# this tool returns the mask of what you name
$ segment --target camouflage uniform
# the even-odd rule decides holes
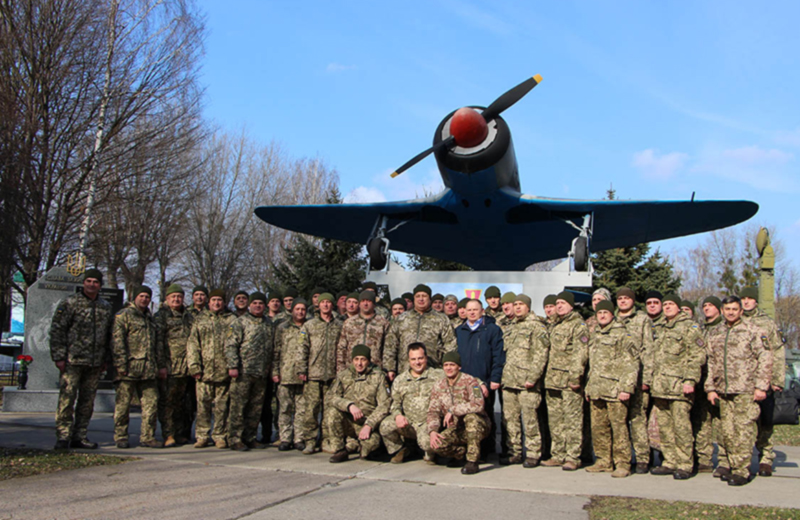
[[[225,352],[225,341],[230,325],[238,318],[225,308],[218,313],[205,309],[195,318],[187,345],[187,356],[189,373],[193,377],[200,375],[200,379],[196,381],[197,399],[197,416],[195,432],[198,441],[207,440],[210,432],[213,441],[218,442],[227,440],[227,425],[229,410],[229,398],[230,380]],[[214,420],[213,431],[211,430],[212,408]]]
[[[457,314],[452,316],[447,317],[451,326],[454,329],[463,324],[464,320],[462,320]]]
[[[445,377],[443,370],[428,367],[423,373],[416,377],[408,370],[398,375],[394,380],[391,391],[392,403],[389,416],[381,423],[380,432],[387,450],[391,455],[402,449],[405,439],[416,440],[418,445],[426,452],[430,452],[430,433],[427,428],[427,415],[429,408],[432,386]],[[397,428],[396,418],[401,415],[407,418],[409,425],[403,428]]]
[[[516,316],[509,317],[504,315],[502,318],[498,319],[496,323],[500,327],[503,332],[505,336],[512,327],[517,320]]]
[[[616,319],[625,326],[637,350],[638,370],[637,382],[628,404],[628,416],[633,450],[635,454],[637,463],[650,464],[650,444],[647,430],[648,424],[648,412],[650,401],[650,392],[642,389],[643,379],[645,371],[652,372],[653,347],[653,325],[646,313],[637,311],[634,307],[629,315],[623,316],[617,310]]]
[[[599,325],[598,321],[595,315],[593,315],[588,318],[585,321],[586,326],[590,333],[591,334],[593,334]]]
[[[391,316],[391,313],[389,309],[381,303],[376,303],[375,308],[375,310],[376,314],[388,320]]]
[[[162,306],[154,317],[159,348],[164,353],[168,376],[167,380],[158,380],[159,395],[158,406],[158,414],[164,439],[180,435],[189,417],[185,398],[189,381],[186,347],[193,320],[193,315],[184,308],[176,312],[167,306]]]
[[[421,313],[413,309],[399,316],[391,326],[385,340],[383,359],[383,368],[388,372],[400,373],[408,369],[408,363],[407,348],[411,343],[420,342],[425,345],[431,366],[437,367],[441,366],[444,353],[457,350],[456,338],[452,324],[448,322],[446,316],[431,309]]]
[[[545,381],[547,392],[547,405],[552,443],[551,451],[553,459],[562,463],[570,462],[578,464],[581,452],[583,415],[583,399],[581,390],[572,390],[569,385],[581,385],[588,357],[589,332],[584,322],[578,313],[573,310],[565,316],[556,318],[550,332],[551,345]]]
[[[586,395],[590,399],[591,411],[592,441],[597,465],[616,468],[630,470],[631,446],[627,422],[628,410],[628,402],[619,400],[619,394],[624,391],[632,396],[638,379],[640,358],[639,348],[625,326],[616,319],[604,327],[598,323],[591,337],[589,347],[589,374],[586,386]]]
[[[114,419],[114,442],[128,441],[129,420],[130,406],[133,396],[137,395],[141,403],[141,426],[140,443],[149,442],[154,440],[157,419],[158,393],[156,381],[157,371],[166,367],[164,354],[156,340],[156,325],[148,308],[142,311],[132,303],[116,314],[113,330],[112,356],[118,377],[116,392]]]
[[[228,370],[235,369],[240,373],[230,384],[230,405],[228,438],[231,445],[241,442],[248,444],[255,442],[267,384],[271,382],[273,351],[273,337],[274,331],[270,318],[263,316],[257,317],[248,313],[231,322],[225,344],[225,353]]]
[[[280,377],[277,393],[277,397],[279,406],[278,417],[279,438],[282,443],[294,443],[298,444],[303,442],[303,426],[305,422],[305,407],[303,401],[303,381],[298,377],[302,373],[300,364],[304,339],[306,332],[291,319],[280,324],[275,331],[275,344],[273,364],[273,376]]]
[[[695,390],[696,394],[692,409],[691,416],[695,441],[695,453],[698,465],[712,467],[713,460],[714,442],[718,444],[718,461],[726,462],[727,458],[722,437],[721,420],[719,402],[713,405],[708,400],[704,389],[708,373],[708,367],[707,363],[702,366],[701,380]],[[710,357],[708,337],[712,329],[725,326],[721,316],[710,323],[704,323],[702,327],[704,338],[706,342],[706,348],[707,356]]]
[[[330,434],[330,446],[333,453],[346,448],[353,453],[359,448],[362,459],[381,446],[379,430],[381,422],[389,413],[391,401],[387,379],[381,369],[370,364],[363,374],[358,374],[353,366],[338,374],[330,389],[328,397],[330,406],[327,407],[325,417]],[[349,411],[350,405],[356,405],[363,413],[364,417],[356,422]],[[358,434],[363,426],[371,426],[371,432],[368,440],[358,441]]]
[[[465,455],[468,462],[477,462],[480,458],[480,442],[488,436],[490,428],[489,419],[484,409],[484,400],[479,380],[462,372],[451,385],[449,379],[445,377],[432,386],[429,408],[427,414],[427,428],[429,432],[440,432],[442,437],[440,447],[434,450],[438,455],[463,459]],[[456,417],[456,425],[440,431],[444,418],[448,412]]]
[[[773,365],[772,353],[762,340],[763,330],[751,321],[740,320],[735,323],[713,328],[708,334],[708,376],[705,386],[706,392],[715,392],[719,395],[722,424],[723,443],[726,451],[727,465],[733,474],[748,478],[753,445],[755,441],[755,425],[760,413],[760,408],[753,398],[756,389],[767,392],[770,387]],[[720,466],[727,466],[724,462],[720,460]]]
[[[495,310],[494,310],[487,306],[484,311],[484,315],[489,316],[494,318],[496,322],[497,322],[506,315],[504,313],[502,310],[502,307],[499,307]]]
[[[522,455],[522,436],[524,430],[526,457],[537,459],[541,458],[541,435],[537,412],[542,400],[542,385],[541,380],[547,363],[550,345],[549,335],[544,325],[531,313],[516,320],[513,327],[504,330],[504,346],[506,357],[502,378],[503,392],[503,423],[508,432],[508,454],[513,457]],[[534,388],[525,388],[526,381],[534,384]]]
[[[701,376],[701,368],[706,359],[705,342],[698,326],[686,313],[680,312],[674,319],[663,321],[663,325],[656,327],[654,331],[654,360],[651,374],[645,373],[644,383],[650,386],[653,399],[658,412],[658,429],[664,458],[671,469],[688,472],[693,470],[693,440],[690,412],[694,394],[685,395],[683,391],[683,384],[696,386]]]
[[[382,367],[385,340],[391,324],[388,318],[376,314],[367,320],[360,315],[347,320],[343,325],[336,349],[336,373],[346,369],[350,363],[350,355],[353,347],[359,344],[363,344],[369,347],[371,352],[371,362],[378,367]]]
[[[66,361],[66,369],[60,376],[59,396],[56,414],[56,433],[58,440],[73,441],[86,440],[88,425],[92,415],[95,397],[103,365],[109,361],[113,318],[111,305],[99,297],[92,301],[81,292],[66,298],[60,302],[53,317],[50,332],[50,342],[51,358],[54,362]]]
[[[749,311],[744,311],[743,320],[753,322],[763,331],[762,335],[768,349],[772,352],[773,360],[773,366],[771,380],[771,385],[781,388],[785,386],[785,371],[786,373],[784,338],[775,321],[759,308]],[[756,442],[756,447],[760,454],[760,464],[766,464],[771,465],[775,458],[774,447],[772,440],[774,425],[765,423],[762,416],[758,423],[758,432]],[[774,406],[774,402],[762,401],[762,405]],[[768,392],[768,400],[773,399],[771,388]]]
[[[308,376],[303,391],[303,415],[305,422],[302,426],[301,437],[306,444],[311,443],[315,445],[322,426],[322,450],[327,451],[332,451],[329,444],[329,434],[327,426],[324,420],[324,398],[329,389],[336,374],[336,362],[337,346],[342,330],[343,322],[333,318],[327,322],[319,317],[304,323],[302,330],[305,334],[302,344],[298,366],[299,374]]]

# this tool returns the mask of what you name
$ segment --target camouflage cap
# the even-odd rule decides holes
[[[516,299],[516,297],[515,293],[511,292],[507,292],[501,296],[501,304],[510,303],[514,303]]]
[[[365,301],[363,300],[369,301],[373,303],[375,303],[376,299],[376,294],[374,291],[368,290],[363,290],[359,295],[359,301]]]
[[[95,268],[90,268],[85,271],[83,278],[84,281],[89,278],[96,279],[100,282],[101,286],[103,282],[103,277],[102,273],[99,269]]]
[[[308,303],[302,298],[295,298],[292,303],[291,308],[292,312],[296,306],[301,305],[305,306],[306,308],[308,307]]]
[[[556,304],[557,296],[554,294],[550,294],[545,297],[543,301],[543,306],[554,305]]]
[[[441,294],[441,293],[437,293],[432,296],[432,301],[444,301],[444,295]]]
[[[611,292],[608,289],[600,287],[592,293],[592,297],[593,297],[597,295],[601,295],[607,300],[611,300],[612,298]]]
[[[209,298],[220,297],[224,300],[226,299],[225,292],[223,289],[213,289],[209,294]]]
[[[334,297],[331,293],[327,292],[324,292],[319,295],[318,301],[321,302],[326,300],[332,302],[330,303],[335,303]]]
[[[195,286],[192,292],[193,295],[198,292],[202,292],[203,293],[208,297],[209,295],[209,291],[207,287],[203,285],[199,285]]]
[[[371,357],[371,351],[369,347],[360,343],[359,345],[354,346],[351,352],[351,359],[360,356],[367,358],[369,360]]]
[[[184,291],[182,287],[178,284],[170,284],[166,290],[165,295],[166,296],[176,293],[184,294]]]
[[[445,301],[448,301],[458,303],[459,300],[458,300],[457,296],[452,294],[448,294],[445,298]]]
[[[712,295],[705,298],[702,303],[702,306],[705,306],[706,303],[709,303],[713,305],[719,310],[721,309],[721,300],[717,297]]]
[[[445,353],[443,357],[442,364],[449,362],[451,362],[461,366],[461,358],[458,351],[451,351],[446,353]]]
[[[426,294],[430,297],[432,293],[430,287],[424,284],[419,284],[414,288],[413,292],[413,296],[421,292],[425,293]]]
[[[500,289],[496,286],[492,285],[486,289],[484,293],[484,297],[485,299],[492,298],[500,298],[501,294]]]
[[[758,301],[758,288],[753,286],[748,286],[741,290],[739,294],[740,299],[749,298],[753,299]]]
[[[599,302],[598,302],[595,308],[595,313],[596,313],[602,310],[605,310],[613,313],[614,311],[614,304],[609,300],[603,300]]]
[[[571,292],[567,291],[563,291],[556,295],[556,300],[562,300],[569,304],[570,306],[574,307],[575,302],[574,301],[574,294]]]
[[[261,302],[265,303],[268,301],[266,296],[263,292],[256,291],[251,294],[250,294],[248,299],[249,303],[253,303],[255,301],[263,301]]]
[[[523,303],[524,304],[530,309],[531,305],[531,298],[525,294],[521,293],[515,296],[514,303],[519,302]]]
[[[672,302],[679,306],[680,308],[682,301],[681,299],[677,294],[673,293],[669,293],[663,297],[662,302],[666,303],[667,302]]]

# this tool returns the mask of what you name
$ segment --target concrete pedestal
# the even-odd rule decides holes
[[[59,390],[20,390],[16,387],[5,387],[3,390],[3,412],[51,412],[55,413],[57,407]],[[95,399],[94,412],[113,412],[115,404],[115,392],[112,390],[98,390]]]

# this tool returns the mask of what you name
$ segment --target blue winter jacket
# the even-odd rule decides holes
[[[505,360],[505,356],[502,330],[496,324],[488,322],[485,316],[482,323],[475,331],[471,330],[467,322],[455,328],[459,355],[462,363],[461,368],[463,372],[480,379],[487,384],[491,382],[500,383],[502,379],[502,373]]]

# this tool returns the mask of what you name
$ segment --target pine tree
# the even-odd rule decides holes
[[[471,268],[463,264],[457,262],[419,255],[409,255],[409,267],[415,271],[471,271]]]

